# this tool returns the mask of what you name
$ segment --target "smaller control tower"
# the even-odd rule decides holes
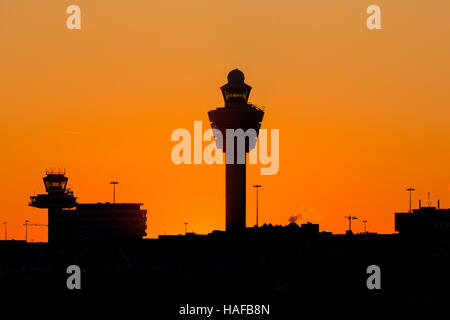
[[[52,243],[56,235],[54,234],[55,228],[55,222],[61,210],[75,207],[77,203],[76,198],[71,190],[67,188],[68,179],[65,175],[65,171],[52,171],[46,170],[46,175],[43,179],[47,194],[38,194],[40,195],[30,197],[31,201],[29,205],[38,208],[48,208],[48,241]]]
[[[219,143],[217,147],[222,149],[226,154],[231,150],[226,150],[227,142],[227,129],[237,130],[241,129],[245,132],[249,129],[254,129],[257,135],[252,138],[246,138],[245,145],[245,154],[254,148],[264,114],[264,111],[253,105],[248,103],[251,87],[244,82],[245,78],[243,72],[237,69],[233,69],[228,75],[228,83],[221,87],[224,100],[226,106],[217,108],[208,112],[212,128],[220,130],[223,138],[222,147]],[[234,146],[234,159],[233,163],[228,163],[228,156],[226,166],[226,231],[240,231],[245,229],[246,225],[246,165],[245,160],[246,156],[244,153],[244,163],[238,163],[238,152],[236,140],[232,145]]]

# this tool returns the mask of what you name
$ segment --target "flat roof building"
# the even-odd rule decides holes
[[[421,207],[418,209],[414,209],[410,212],[403,212],[395,213],[395,230],[402,236],[427,237],[450,237],[450,209],[442,209],[429,206],[427,207]]]

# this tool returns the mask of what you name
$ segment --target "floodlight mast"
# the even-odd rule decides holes
[[[115,188],[118,183],[119,185],[119,182],[117,181],[112,181],[109,183],[113,185],[113,204],[117,203],[115,201]]]
[[[3,222],[4,226],[5,238],[6,241],[7,239],[7,222]]]
[[[256,190],[256,226],[259,227],[258,216],[259,216],[258,209],[258,189],[262,187],[262,185],[256,184],[257,185],[253,185],[253,188],[257,189]]]
[[[366,224],[367,224],[367,220],[363,220],[362,222],[364,223],[364,233],[367,233]]]
[[[25,220],[25,223],[24,224],[26,233],[25,238],[25,242],[27,242],[27,232],[29,221],[30,220]]]
[[[415,189],[411,187],[405,190],[408,191],[410,196],[409,199],[409,211],[411,214],[412,210],[412,192],[416,190]]]

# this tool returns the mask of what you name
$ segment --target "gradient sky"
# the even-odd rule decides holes
[[[247,226],[255,224],[255,192],[250,185],[262,183],[260,223],[287,224],[289,216],[302,213],[301,221],[320,223],[321,230],[343,233],[348,225],[343,216],[351,214],[361,218],[353,223],[355,232],[363,231],[362,219],[368,219],[367,230],[385,233],[394,232],[394,212],[408,210],[407,186],[415,186],[414,206],[430,192],[433,203],[439,198],[443,207],[450,207],[450,61],[450,2],[446,0],[420,1],[300,0],[163,0],[141,1],[81,0],[63,1],[0,0],[0,178],[0,222],[8,221],[9,238],[25,239],[24,219],[36,223],[47,223],[46,211],[28,207],[29,196],[44,191],[42,180],[46,168],[66,168],[70,185],[80,202],[112,201],[111,180],[118,180],[117,202],[142,202],[147,210],[149,236],[184,233],[184,222],[189,222],[188,230],[203,234],[225,226],[225,167],[218,165],[174,165],[170,160],[172,130],[179,128],[193,129],[193,120],[201,120],[208,126],[207,110],[224,104],[218,87],[225,84],[227,72],[236,67],[244,71],[247,83],[254,87],[249,101],[267,107],[262,127],[280,129],[280,170],[276,176],[259,176],[259,166],[249,166],[247,173]],[[82,12],[82,30],[67,30],[65,9],[71,4],[80,5]],[[382,31],[366,29],[366,8],[372,4],[381,5]],[[47,241],[47,228],[29,227],[29,240]]]

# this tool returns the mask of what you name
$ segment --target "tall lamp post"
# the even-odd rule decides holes
[[[367,224],[367,220],[363,220],[362,222],[364,223],[364,233],[367,233],[366,224]]]
[[[27,230],[29,222],[29,220],[25,220],[25,224],[24,224],[26,232],[26,236],[25,240],[27,243]]]
[[[117,181],[112,181],[109,183],[113,185],[113,202],[115,205],[115,188],[118,183]]]
[[[5,234],[5,240],[7,240],[7,222],[3,222],[4,226]]]
[[[259,227],[259,223],[258,218],[259,220],[258,205],[258,189],[262,187],[262,185],[256,184],[257,185],[253,185],[253,188],[257,189],[256,190],[256,226]]]
[[[412,204],[411,206],[412,200],[412,192],[416,190],[415,189],[411,187],[405,190],[409,192],[409,211],[411,214],[412,210]]]

